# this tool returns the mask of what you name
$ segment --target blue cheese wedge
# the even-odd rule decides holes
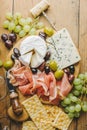
[[[65,28],[61,30],[56,33],[51,37],[47,39],[48,45],[47,43],[47,48],[50,52],[51,51],[52,54],[50,58],[52,60],[54,60],[58,63],[59,67],[59,68],[63,69],[67,67],[80,61],[81,59],[81,58],[75,45],[73,42],[69,33],[67,30],[67,28],[66,30]]]

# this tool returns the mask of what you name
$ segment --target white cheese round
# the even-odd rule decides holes
[[[44,60],[44,58],[46,54],[47,48],[46,43],[41,37],[37,36],[30,36],[28,37],[24,40],[21,42],[20,48],[20,52],[22,57],[21,60],[25,62],[25,57],[26,59],[26,65],[28,63],[29,64],[30,62],[31,66],[31,67],[35,68],[42,64]],[[29,60],[28,55],[25,54],[31,53],[29,52],[35,52],[33,53],[32,54],[31,61],[27,60],[28,58]],[[24,54],[25,56],[23,57]]]

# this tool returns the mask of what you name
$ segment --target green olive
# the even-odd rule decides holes
[[[3,65],[3,67],[7,70],[9,70],[13,65],[13,61],[11,60],[7,60],[9,61],[5,61]]]
[[[59,70],[55,71],[54,75],[57,80],[61,79],[62,78],[64,73],[63,70]]]
[[[54,30],[53,29],[49,27],[45,27],[44,30],[44,34],[45,32],[48,36],[52,36],[54,32]]]
[[[51,60],[49,64],[49,66],[52,71],[56,71],[58,67],[56,61],[52,60]]]

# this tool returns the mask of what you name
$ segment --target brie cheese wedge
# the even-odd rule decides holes
[[[41,65],[44,61],[44,57],[45,57],[47,51],[47,47],[46,43],[41,37],[37,36],[30,36],[28,37],[24,40],[22,42],[20,46],[20,50],[21,56],[20,55],[19,60],[25,65],[29,65],[29,63],[32,68],[36,68]]]
[[[28,37],[24,40],[22,42],[20,46],[20,51],[21,55],[22,55],[29,52],[33,50],[36,51],[44,58],[46,54],[47,48],[46,43],[41,37],[37,36],[30,36]]]
[[[36,68],[40,66],[44,61],[44,60],[38,53],[37,51],[36,53],[32,55],[31,62],[31,66],[32,68]]]
[[[34,52],[31,52],[24,55],[21,55],[19,58],[19,59],[22,63],[23,64],[27,66],[29,66],[29,65],[31,61],[32,53]]]

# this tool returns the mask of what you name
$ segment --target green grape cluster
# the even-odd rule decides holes
[[[61,104],[64,109],[64,110],[68,115],[70,118],[74,118],[74,117],[78,118],[83,110],[83,112],[87,112],[87,101],[85,100],[87,93],[87,73],[83,73],[85,74],[79,74],[77,78],[74,79],[73,84],[73,88],[71,92],[69,93],[65,99],[61,101]]]
[[[6,14],[6,19],[3,24],[3,26],[4,28],[9,30],[11,32],[12,31],[19,35],[20,39],[21,38],[28,34],[31,35],[35,35],[37,32],[37,30],[42,29],[44,26],[43,22],[39,22],[37,17],[37,19],[32,19],[31,17],[23,18],[21,14],[22,13],[15,13],[13,17],[12,14],[10,12]]]

